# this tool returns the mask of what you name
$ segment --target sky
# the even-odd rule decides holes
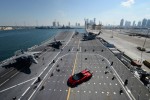
[[[79,24],[84,25],[84,19],[86,18],[91,19],[96,18],[96,23],[98,24],[100,20],[100,22],[105,25],[109,24],[113,24],[117,25],[119,24],[121,19],[124,18],[125,20],[132,21],[136,20],[136,23],[144,18],[150,19],[150,0],[0,0],[0,26],[8,26],[19,25],[32,26],[39,25],[37,26],[46,25],[52,25],[52,22],[56,20],[57,21],[62,25],[67,25],[70,21],[71,25],[75,25],[76,22],[81,23]]]

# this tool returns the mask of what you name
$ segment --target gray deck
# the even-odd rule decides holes
[[[63,44],[63,51],[57,50],[53,52],[51,47],[46,51],[41,54],[38,60],[39,64],[32,64],[29,69],[31,73],[27,74],[23,72],[18,71],[12,68],[1,71],[0,76],[4,75],[3,77],[0,77],[0,91],[0,100],[11,100],[15,95],[18,99],[25,100],[29,99],[34,100],[87,100],[129,100],[135,100],[133,99],[142,100],[149,100],[150,96],[149,92],[141,82],[137,79],[134,76],[107,48],[103,46],[101,42],[98,39],[86,41],[82,41],[81,35],[80,34],[71,38],[73,33],[69,33],[65,36],[59,37],[60,40],[66,40]],[[67,81],[69,77],[72,73],[76,73],[86,68],[90,69],[93,73],[93,77],[88,81],[81,84],[74,88],[69,88],[67,85]],[[123,83],[125,79],[129,79],[129,83],[125,88]],[[36,80],[39,75],[43,81],[33,84]],[[56,72],[57,65],[59,65],[60,72]],[[124,93],[120,95],[119,92],[120,89],[123,89]],[[114,62],[113,66],[109,66],[112,61]],[[55,63],[51,63],[53,59],[55,59]],[[113,75],[117,79],[112,80]],[[45,89],[40,90],[43,85]],[[105,71],[109,71],[109,73],[105,74]],[[55,74],[50,77],[51,73]],[[102,49],[105,52],[101,52]],[[5,76],[3,73],[7,73]],[[106,70],[106,65],[108,67]],[[87,58],[87,60],[84,59]],[[86,48],[86,53],[85,51]],[[93,51],[94,48],[94,53]],[[44,56],[44,61],[43,59]]]

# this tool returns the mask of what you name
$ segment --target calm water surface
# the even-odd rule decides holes
[[[57,34],[58,33],[62,32],[63,31],[67,31],[64,29],[25,29],[23,30],[16,30],[4,31],[0,31],[0,61],[1,61],[10,57],[14,55],[14,52],[20,49],[26,50],[26,49],[35,45],[41,44],[42,42],[47,40],[51,38]],[[78,31],[83,32],[84,32],[84,29],[78,29]],[[70,29],[69,31],[74,31],[74,29]]]

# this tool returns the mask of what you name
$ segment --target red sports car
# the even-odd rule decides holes
[[[68,86],[74,87],[77,86],[77,85],[82,83],[83,82],[87,81],[92,77],[92,73],[90,72],[91,71],[86,69],[84,70],[79,73],[73,75],[69,78],[67,82]]]

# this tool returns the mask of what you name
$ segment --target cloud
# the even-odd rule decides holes
[[[123,2],[121,2],[121,5],[124,7],[131,7],[131,5],[132,5],[136,2],[133,0],[127,0]]]

